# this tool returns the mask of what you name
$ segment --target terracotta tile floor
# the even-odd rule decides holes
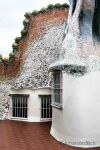
[[[50,128],[50,123],[29,123],[25,122],[11,121],[0,121],[0,150],[84,150],[81,148],[76,148],[70,147],[66,145],[64,145],[58,142],[49,134]],[[96,149],[91,149],[94,150],[100,150],[100,148],[94,148]],[[90,150],[89,148],[88,150]]]

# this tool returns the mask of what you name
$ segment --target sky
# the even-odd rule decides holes
[[[10,52],[12,51],[12,44],[14,43],[14,39],[18,36],[20,36],[20,31],[21,31],[23,27],[23,23],[24,17],[25,12],[32,12],[34,10],[40,10],[42,7],[46,7],[50,4],[54,4],[59,3],[61,4],[66,3],[69,1],[67,0],[0,0],[0,55],[1,53],[3,57],[8,57]]]

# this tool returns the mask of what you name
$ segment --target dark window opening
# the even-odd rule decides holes
[[[17,95],[16,96],[12,96],[12,117],[23,118],[27,118],[27,111],[28,107],[27,96],[19,95],[21,96]]]
[[[49,95],[45,95],[41,96],[41,118],[44,119],[51,119],[52,117],[52,111],[51,100],[51,96]]]

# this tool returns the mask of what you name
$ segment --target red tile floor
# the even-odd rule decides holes
[[[51,124],[49,123],[31,123],[15,121],[11,121],[5,120],[7,121],[0,121],[0,150],[83,150],[83,148],[75,148],[62,144],[58,142],[51,136],[49,132],[50,132],[50,128]],[[94,149],[90,149],[93,150],[100,150],[100,148],[96,148]],[[89,148],[88,150],[90,150]]]

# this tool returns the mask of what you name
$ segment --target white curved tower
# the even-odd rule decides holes
[[[70,9],[67,24],[65,29],[65,33],[61,51],[60,56],[58,61],[50,65],[50,68],[53,73],[53,117],[52,121],[51,134],[59,141],[72,146],[81,147],[96,147],[100,146],[100,24],[100,0],[70,0]]]

